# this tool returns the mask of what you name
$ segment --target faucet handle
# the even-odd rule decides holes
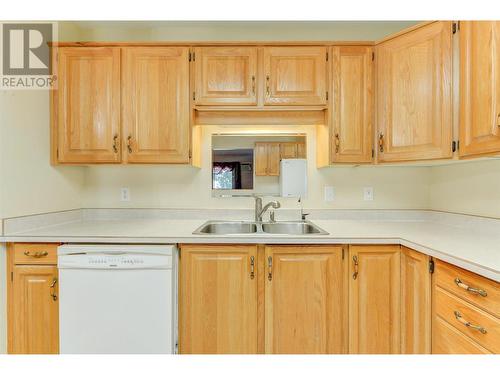
[[[309,213],[303,213],[301,214],[301,218],[304,222],[305,221],[307,216],[311,214]]]

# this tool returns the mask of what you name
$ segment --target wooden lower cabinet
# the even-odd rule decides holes
[[[257,353],[257,245],[181,245],[179,292],[179,333],[180,353],[197,354],[248,354]]]
[[[8,354],[57,354],[59,350],[58,287],[57,283],[58,277],[58,272],[56,264],[39,264],[55,252],[56,245],[49,245],[13,244],[9,244],[8,251],[8,271],[9,275],[8,292]],[[38,253],[35,258],[34,247],[38,248]],[[32,258],[24,254],[32,254]]]
[[[431,354],[431,282],[430,257],[426,255],[402,246],[401,251],[401,354]]]
[[[450,264],[436,260],[432,288],[433,302],[432,354],[465,354],[500,353],[500,311],[498,310],[500,293],[500,283],[488,279]]]
[[[400,245],[354,245],[349,247],[350,266],[349,285],[349,353],[356,354],[393,354],[401,352],[400,343],[401,316],[400,251]]]
[[[345,353],[345,308],[345,287],[343,252],[342,246],[315,246],[278,245],[265,247],[266,270],[265,281],[265,353],[280,354],[318,354]]]

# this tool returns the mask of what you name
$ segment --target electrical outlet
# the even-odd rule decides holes
[[[120,190],[120,199],[122,202],[126,202],[130,201],[130,189],[127,187],[122,187]]]
[[[374,194],[373,187],[366,187],[363,189],[364,197],[364,201],[373,201],[374,199]]]
[[[332,186],[325,186],[324,189],[324,201],[329,202],[334,201],[335,197],[335,188]]]

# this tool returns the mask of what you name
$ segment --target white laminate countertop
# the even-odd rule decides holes
[[[114,219],[107,218],[77,220],[13,233],[5,233],[0,242],[54,242],[77,243],[242,243],[289,244],[400,244],[451,263],[494,280],[500,282],[500,231],[485,231],[482,226],[474,225],[467,221],[461,226],[447,224],[444,220],[411,220],[379,219],[375,220],[349,219],[312,219],[311,221],[330,233],[326,235],[302,235],[298,236],[266,234],[226,235],[196,235],[191,233],[205,222],[205,218],[199,219],[131,218],[122,218]]]

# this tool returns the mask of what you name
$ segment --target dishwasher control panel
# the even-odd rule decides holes
[[[91,265],[106,265],[110,267],[115,267],[127,265],[140,265],[145,263],[144,257],[135,257],[127,255],[128,256],[108,256],[104,255],[102,256],[94,256],[88,257],[88,263]]]
[[[71,254],[59,255],[58,260],[58,268],[75,268],[108,269],[159,269],[172,268],[172,255],[150,254],[135,254],[131,253],[123,254],[113,254],[93,253],[89,254],[85,253],[78,253],[76,254]]]

